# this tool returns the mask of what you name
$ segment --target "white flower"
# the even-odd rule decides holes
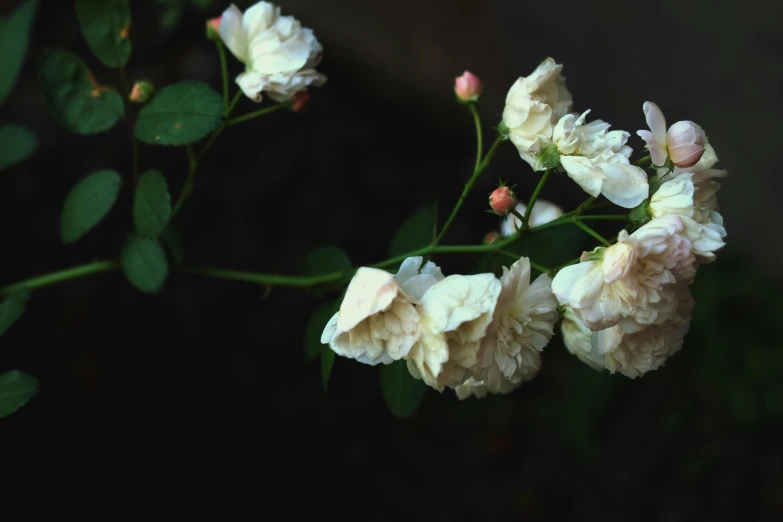
[[[646,143],[654,164],[660,166],[665,164],[668,156],[677,167],[686,168],[694,166],[700,159],[705,152],[705,147],[707,140],[705,133],[701,127],[690,121],[680,121],[672,125],[667,131],[665,119],[662,112],[658,106],[651,102],[645,102],[643,108],[648,126],[651,131],[641,130],[636,132]]]
[[[579,116],[575,114],[567,114],[560,119],[554,129],[553,140],[558,149],[561,164],[571,179],[590,195],[596,197],[601,193],[613,203],[626,208],[632,208],[640,204],[650,194],[646,175],[643,169],[630,164],[629,160],[632,150],[626,143],[629,136],[627,132],[618,130],[607,132],[610,125],[600,120],[585,124],[586,115],[591,111],[587,110]]]
[[[549,342],[553,334],[554,325],[558,317],[556,300],[551,288],[552,281],[548,275],[542,274],[531,285],[530,280],[531,271],[529,259],[523,257],[512,265],[510,270],[504,267],[501,279],[502,288],[493,316],[493,320],[481,342],[481,346],[474,372],[475,379],[480,382],[492,393],[508,393],[524,382],[531,380],[539,372],[541,365],[540,353]]]
[[[452,275],[435,284],[423,295],[418,310],[421,315],[420,328],[420,337],[407,356],[408,369],[414,377],[441,391],[446,387],[457,387],[470,377],[470,372],[475,363],[480,341],[484,336],[489,325],[501,290],[501,283],[491,274],[466,275]]]
[[[268,2],[257,2],[243,14],[233,3],[222,15],[219,30],[222,40],[235,57],[245,64],[246,70],[236,78],[236,82],[247,96],[257,102],[262,100],[262,92],[268,92],[271,99],[279,102],[289,100],[298,92],[304,90],[310,85],[321,86],[327,78],[315,70],[321,58],[322,48],[311,29],[303,28],[299,21],[289,16],[281,16],[279,8]]]
[[[548,223],[562,216],[564,212],[561,208],[553,203],[539,198],[535,203],[533,208],[529,217],[529,226],[534,227]],[[521,220],[512,214],[510,214],[501,221],[501,234],[505,237],[513,235],[521,225]],[[525,203],[519,203],[515,209],[520,215],[524,215],[527,207]]]
[[[565,78],[561,76],[562,65],[558,64],[551,58],[546,58],[529,77],[519,77],[508,92],[502,120],[509,133],[509,138],[517,148],[521,156],[532,168],[541,170],[540,165],[536,165],[535,157],[542,145],[551,143],[553,124],[570,110],[572,103],[571,95],[565,86]]]
[[[405,291],[409,295],[419,301],[427,290],[436,283],[444,279],[441,269],[431,261],[427,262],[424,267],[420,269],[423,259],[421,256],[416,256],[405,259],[401,265],[395,278]]]
[[[593,359],[591,354],[593,333],[576,315],[570,307],[565,307],[563,318],[561,324],[561,332],[563,337],[563,341],[568,351],[577,357],[583,362],[595,370],[600,370],[604,368]]]
[[[727,234],[723,224],[723,219],[718,210],[716,194],[720,187],[718,183],[709,179],[705,179],[699,183],[694,182],[695,173],[686,172],[677,175],[669,181],[665,181],[653,195],[650,201],[649,210],[652,217],[656,218],[668,215],[678,215],[682,217],[686,225],[686,236],[692,241],[694,253],[699,257],[699,261],[710,261],[715,259],[715,252],[724,246],[723,239]]]
[[[475,395],[478,399],[483,398],[487,395],[488,390],[482,381],[477,381],[472,376],[462,384],[456,387],[455,390],[457,396],[461,401]]]
[[[552,288],[561,304],[570,306],[583,323],[593,331],[609,328],[618,325],[628,332],[637,331],[647,325],[661,324],[675,312],[676,300],[672,286],[675,282],[690,282],[695,274],[695,256],[692,250],[693,244],[686,236],[686,224],[680,216],[665,216],[651,221],[629,236],[624,230],[619,233],[617,243],[609,247],[596,249],[593,253],[584,253],[581,263],[561,269],[554,279]]]
[[[664,323],[647,327],[637,332],[629,333],[618,327],[614,327],[593,333],[592,358],[612,373],[619,372],[631,378],[635,378],[660,367],[666,359],[682,348],[683,340],[689,329],[694,302],[690,292],[685,284],[677,284],[674,288],[678,303],[675,313]]]

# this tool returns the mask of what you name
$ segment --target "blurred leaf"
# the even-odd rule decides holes
[[[433,231],[436,218],[435,204],[429,204],[422,207],[416,211],[403,222],[397,230],[390,243],[388,253],[390,257],[398,256],[429,245],[433,238]]]
[[[168,252],[175,266],[181,266],[184,260],[184,243],[181,235],[173,223],[169,223],[160,235],[159,239]]]
[[[132,232],[125,241],[121,255],[121,263],[126,276],[133,285],[140,290],[147,293],[159,293],[168,275],[168,262],[165,252],[158,241],[141,237]]]
[[[331,349],[326,349],[322,351],[321,360],[321,374],[324,391],[328,394],[328,385],[332,369],[334,364],[335,354]]]
[[[38,380],[18,370],[11,370],[0,375],[0,419],[4,418],[13,413],[23,406],[38,393]]]
[[[304,264],[304,272],[309,275],[318,275],[341,271],[350,271],[353,267],[352,263],[345,252],[338,248],[333,246],[327,246],[325,247],[320,247],[310,252],[305,259]]]
[[[155,239],[161,234],[168,224],[172,212],[171,199],[165,177],[158,170],[147,170],[140,178],[134,195],[133,218],[136,229],[140,236]]]
[[[511,244],[505,249],[529,258],[533,261],[549,268],[554,268],[577,257],[594,242],[592,238],[576,227],[571,225],[564,225],[528,235],[524,235],[522,239]],[[509,266],[513,261],[510,257],[500,256],[499,261],[501,266]]]
[[[131,53],[130,31],[131,15],[128,0],[76,0],[75,7],[77,18],[82,32],[91,50],[105,66],[115,68],[126,66]]]
[[[34,134],[24,127],[17,125],[4,125],[0,127],[0,156],[0,170],[21,162],[28,158],[33,152],[37,145],[37,140]]]
[[[27,48],[32,24],[34,18],[37,0],[27,0],[20,3],[14,12],[5,20],[0,20],[0,103],[2,103],[12,91],[17,79],[23,63]]]
[[[21,290],[7,296],[0,304],[0,336],[4,335],[7,330],[18,320],[25,311],[27,303],[30,298],[30,292],[27,290]]]
[[[157,7],[159,11],[158,23],[163,31],[168,33],[175,29],[181,20],[184,8],[184,4],[178,0],[157,0]]]
[[[61,238],[66,243],[71,243],[79,239],[100,222],[112,208],[116,201],[122,181],[120,175],[114,170],[102,170],[92,174],[81,180],[72,188],[65,201],[61,221]]]
[[[215,2],[215,0],[191,0],[191,2],[196,9],[200,10],[204,10],[212,6]]]
[[[321,343],[321,336],[326,325],[334,314],[335,303],[332,301],[327,301],[318,305],[318,306],[311,315],[305,328],[304,339],[304,348],[305,360],[308,362],[313,362],[326,350],[328,350],[328,345]]]
[[[413,378],[409,372],[405,361],[397,361],[388,365],[383,365],[380,370],[380,380],[383,396],[387,406],[393,415],[399,418],[409,418],[416,412],[425,394],[426,386],[423,381]]]
[[[124,118],[124,108],[123,99],[117,91],[110,87],[101,86],[95,83],[92,73],[81,59],[69,51],[58,49],[44,52],[38,71],[39,81],[47,107],[57,121],[71,132],[88,135],[99,133],[112,128],[120,118]]]
[[[205,83],[194,81],[185,81],[165,87],[140,111],[135,127],[136,138],[145,143],[160,145],[183,145],[197,141],[205,137],[221,124],[224,108],[221,96]]]

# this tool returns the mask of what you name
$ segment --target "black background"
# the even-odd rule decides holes
[[[560,515],[591,520],[772,520],[783,515],[783,478],[779,428],[783,407],[778,334],[780,182],[781,3],[768,1],[545,2],[443,0],[382,2],[282,0],[282,9],[313,29],[326,50],[322,70],[330,79],[301,114],[278,112],[228,130],[201,166],[194,194],[177,220],[185,241],[185,262],[296,275],[307,252],[320,245],[339,245],[358,266],[383,260],[393,230],[415,209],[438,198],[443,220],[473,168],[474,136],[470,114],[453,99],[453,79],[467,68],[482,78],[487,90],[482,106],[487,141],[492,141],[509,85],[550,55],[563,65],[576,109],[631,132],[645,127],[641,103],[655,100],[671,122],[687,118],[703,125],[729,175],[719,196],[729,242],[716,264],[703,268],[693,288],[698,308],[684,350],[660,370],[637,380],[595,373],[568,355],[557,338],[545,351],[542,375],[509,396],[460,402],[451,393],[429,392],[414,419],[397,421],[385,409],[375,369],[337,358],[328,397],[322,391],[318,364],[303,362],[303,327],[319,299],[306,291],[278,288],[263,300],[264,288],[174,273],[159,296],[142,295],[117,272],[36,290],[24,316],[0,341],[0,370],[19,368],[41,379],[41,395],[0,425],[5,447],[44,479],[56,468],[65,476],[52,484],[61,491],[86,490],[85,480],[96,479],[117,492],[132,492],[134,505],[184,492],[183,512],[213,499],[224,506],[248,505],[252,514],[311,514],[370,520],[419,519],[550,520]],[[129,182],[108,219],[73,246],[59,241],[59,216],[65,195],[76,181],[94,170],[113,167],[130,180],[130,129],[124,124],[94,138],[69,134],[47,114],[36,82],[36,61],[46,46],[65,46],[85,58],[101,83],[119,86],[116,72],[101,67],[81,38],[70,1],[40,1],[27,62],[13,94],[0,110],[0,121],[28,125],[40,140],[37,155],[0,178],[0,220],[3,224],[3,281],[7,283],[96,259],[115,258],[131,223]],[[219,64],[212,44],[203,38],[204,21],[226,8],[221,4],[134,1],[130,79],[149,79],[158,87],[187,78],[220,86]],[[448,235],[446,243],[477,243],[497,220],[484,212],[485,196],[501,176],[528,195],[538,179],[505,143]],[[187,172],[183,149],[141,146],[141,167],[161,169],[177,195]],[[565,177],[552,179],[542,196],[570,210],[585,196]],[[471,270],[475,258],[445,255],[437,260],[447,274]],[[159,21],[170,5],[182,7],[181,18],[167,29]],[[258,108],[243,98],[237,114]],[[232,78],[241,69],[231,58]],[[1,2],[5,14],[16,2]]]

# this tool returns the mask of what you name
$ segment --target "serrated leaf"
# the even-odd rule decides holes
[[[21,290],[7,296],[0,304],[0,336],[4,335],[7,330],[18,320],[25,311],[27,303],[30,298],[30,292],[27,290]]]
[[[305,361],[310,362],[314,361],[321,356],[323,352],[327,350],[331,351],[327,345],[321,343],[321,336],[326,325],[334,314],[335,303],[331,300],[320,304],[312,313],[305,328],[304,339],[304,349]]]
[[[133,218],[136,229],[140,236],[154,239],[158,237],[168,225],[172,210],[170,193],[169,193],[165,177],[158,170],[147,170],[140,178],[134,195]]]
[[[37,140],[34,134],[24,127],[17,125],[4,125],[0,127],[0,170],[1,170],[21,162],[28,158],[33,152],[37,145]]]
[[[118,68],[126,65],[131,54],[130,30],[131,16],[128,0],[76,0],[75,5],[76,14],[82,33],[90,48],[99,60],[107,67]]]
[[[36,8],[37,0],[27,0],[20,3],[14,12],[6,19],[0,21],[0,103],[2,103],[12,91],[15,85],[25,57]]]
[[[380,370],[380,380],[383,396],[387,406],[393,415],[399,418],[409,418],[417,411],[426,391],[426,386],[423,382],[412,377],[409,372],[405,361],[397,361],[388,365],[383,365]]]
[[[165,87],[140,111],[135,127],[136,138],[145,143],[160,145],[183,145],[197,141],[205,137],[221,124],[224,108],[221,96],[205,83],[194,81],[185,81]]]
[[[95,82],[92,74],[85,63],[76,55],[66,50],[58,49],[44,52],[38,71],[39,81],[47,108],[58,122],[71,132],[87,135],[97,134],[113,127],[119,119],[124,118],[124,106],[122,97],[115,89],[99,85]]]
[[[128,279],[136,288],[146,293],[156,293],[161,290],[168,274],[168,261],[164,250],[157,240],[140,237],[135,233],[131,233],[124,242],[121,255],[121,264]]]
[[[11,370],[0,375],[0,419],[4,418],[13,413],[23,406],[38,393],[38,380],[18,370]]]
[[[102,170],[92,174],[81,180],[72,188],[65,201],[61,221],[61,238],[66,243],[71,243],[79,239],[100,222],[112,208],[118,196],[122,180],[119,174],[112,170]]]
[[[388,252],[390,257],[398,256],[429,245],[433,238],[433,230],[436,217],[435,204],[429,204],[420,208],[407,218],[399,227],[395,233],[390,243]]]
[[[328,385],[333,366],[334,365],[335,353],[330,349],[323,350],[321,357],[321,371],[322,383],[325,393],[329,394],[328,393]]]
[[[175,266],[181,266],[184,260],[184,244],[182,236],[176,228],[173,223],[169,223],[169,225],[164,229],[159,238],[159,240],[169,253],[171,260]]]

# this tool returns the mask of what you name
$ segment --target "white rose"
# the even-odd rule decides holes
[[[529,259],[523,257],[512,265],[510,270],[504,267],[501,279],[502,289],[493,316],[493,320],[481,342],[481,347],[473,373],[476,380],[481,381],[490,393],[507,393],[536,376],[541,366],[540,353],[549,342],[553,334],[554,325],[558,318],[557,302],[551,288],[551,278],[543,273],[531,285],[530,280],[531,271]]]
[[[614,327],[594,333],[592,340],[592,357],[597,363],[606,368],[612,373],[619,372],[631,378],[641,376],[650,371],[656,370],[672,355],[682,348],[683,340],[689,329],[692,313],[695,303],[686,284],[677,284],[674,288],[678,303],[675,313],[664,323],[647,327],[637,332],[629,333],[618,327]]]
[[[600,370],[604,368],[593,359],[591,354],[592,348],[592,339],[593,333],[576,315],[570,307],[566,307],[561,324],[561,333],[563,337],[563,341],[568,351],[574,355],[587,365],[596,370]]]
[[[262,100],[262,92],[268,92],[271,99],[280,102],[290,100],[295,94],[311,85],[322,86],[327,78],[315,70],[321,58],[322,48],[311,29],[303,28],[299,21],[289,16],[280,16],[280,9],[269,2],[257,2],[243,14],[233,3],[223,14],[220,21],[219,33],[225,44],[235,57],[245,64],[246,70],[236,78],[236,82],[247,96],[257,102]]]
[[[674,313],[676,306],[676,299],[672,285],[677,282],[689,282],[695,273],[695,256],[692,250],[692,243],[686,236],[686,219],[678,216],[667,216],[653,220],[629,236],[625,230],[621,231],[616,244],[583,254],[581,263],[561,269],[554,279],[552,288],[561,304],[570,306],[582,322],[593,331],[605,329],[617,325],[629,332],[637,331],[647,325],[660,324]]]
[[[452,388],[464,383],[470,376],[470,372],[475,364],[480,341],[484,336],[489,325],[501,290],[501,283],[491,274],[466,275],[452,275],[435,284],[423,295],[418,310],[421,316],[420,329],[421,335],[407,356],[408,369],[414,377],[441,391],[447,386]]]
[[[551,143],[553,124],[571,109],[572,101],[571,95],[565,86],[565,78],[561,76],[562,65],[558,64],[551,58],[546,58],[529,77],[519,77],[508,92],[502,120],[509,133],[509,138],[517,148],[521,156],[532,168],[541,170],[540,166],[536,165],[535,157],[542,145]]]
[[[630,164],[629,160],[632,150],[626,143],[630,135],[626,132],[618,130],[607,132],[610,127],[608,123],[598,120],[585,124],[586,115],[591,111],[587,110],[579,116],[575,114],[567,114],[558,121],[553,133],[553,140],[560,154],[560,161],[568,176],[590,195],[596,197],[602,194],[613,203],[626,208],[632,208],[638,205],[649,196],[649,188],[646,175],[643,169]]]
[[[406,258],[402,263],[395,278],[406,292],[418,301],[431,286],[444,279],[441,269],[430,260],[421,268],[423,258],[420,256]]]
[[[548,223],[560,217],[564,214],[562,208],[548,201],[539,198],[535,203],[529,217],[529,223],[530,227],[534,227]],[[501,221],[501,234],[505,237],[513,235],[521,225],[521,220],[510,213]],[[518,203],[515,209],[521,216],[525,214],[527,206],[523,203]]]

